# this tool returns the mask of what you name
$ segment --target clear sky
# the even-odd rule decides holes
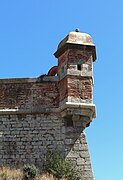
[[[94,63],[94,74],[95,78],[94,93],[94,102],[97,107],[97,118],[93,120],[90,127],[86,129],[87,138],[90,152],[95,180],[123,180],[123,117],[122,113],[123,109],[123,36],[123,0],[105,0],[101,1],[97,0],[87,0],[89,1],[81,0],[43,0],[1,0],[0,3],[0,78],[21,77],[35,77],[48,72],[48,71],[52,66],[57,64],[57,59],[52,55],[56,50],[57,46],[61,39],[67,35],[70,31],[74,31],[78,26],[82,32],[90,33],[97,48],[97,59]]]

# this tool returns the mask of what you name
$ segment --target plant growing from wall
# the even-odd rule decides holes
[[[36,167],[34,166],[36,165],[32,165],[26,164],[28,165],[24,165],[23,170],[23,180],[31,180],[35,178],[36,176],[38,171]]]
[[[71,162],[63,159],[60,155],[61,154],[57,151],[49,151],[46,156],[46,171],[47,171],[52,174],[58,179],[60,179],[64,177],[65,179],[70,180],[78,180],[80,179],[79,172],[80,171],[77,171]]]

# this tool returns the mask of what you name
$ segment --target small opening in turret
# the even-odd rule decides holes
[[[81,65],[79,63],[77,66],[77,69],[81,71],[82,69]]]

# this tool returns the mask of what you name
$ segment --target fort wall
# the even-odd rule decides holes
[[[55,55],[58,59],[58,66],[52,67],[48,74],[49,75],[42,75],[36,78],[26,78],[0,79],[0,165],[7,165],[16,167],[20,167],[24,164],[34,164],[42,169],[47,151],[58,149],[64,159],[71,160],[80,171],[82,176],[82,180],[93,180],[93,176],[89,152],[84,129],[89,126],[92,120],[96,115],[95,105],[93,103],[93,76],[92,65],[95,58],[95,46],[93,45],[89,35],[77,32],[73,32],[68,35],[59,45]]]

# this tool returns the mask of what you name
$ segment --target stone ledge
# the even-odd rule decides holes
[[[20,109],[17,107],[11,109],[9,108],[0,109],[0,115],[7,114],[34,114],[38,113],[36,114],[43,113],[58,113],[61,112],[62,114],[65,109],[69,109],[69,112],[74,113],[78,115],[78,114],[82,114],[81,115],[86,113],[87,115],[87,110],[89,114],[89,111],[92,111],[92,118],[96,118],[96,108],[94,104],[79,103],[75,103],[65,102],[67,103],[59,107],[53,108],[40,108],[24,109]]]
[[[78,115],[85,115],[89,117],[91,115],[87,115],[89,112],[90,110],[92,113],[92,118],[96,118],[96,108],[95,104],[79,103],[68,102],[64,103],[61,107],[60,105],[59,109],[63,115],[64,114],[66,108],[67,112],[68,110],[71,115],[72,113],[72,112]]]
[[[55,57],[58,58],[66,51],[69,49],[75,49],[84,50],[91,51],[92,52],[93,60],[94,62],[96,59],[96,47],[93,45],[87,45],[72,43],[66,42],[65,44],[58,49],[57,50],[54,54]]]
[[[31,78],[12,78],[4,79],[0,79],[0,84],[10,84],[21,83],[19,84],[24,83],[33,83],[44,82],[42,81],[46,82],[46,81],[50,82],[54,82],[59,80],[58,76],[39,76],[41,77]]]
[[[80,70],[82,71],[72,69],[68,69],[66,75],[78,76],[87,77],[93,77],[93,75],[92,71],[88,71]]]
[[[16,108],[10,109],[11,108],[7,109],[8,108],[4,109],[0,109],[0,115],[11,115],[16,114],[14,115],[19,114],[38,114],[43,113],[45,114],[50,113],[57,113],[58,112],[58,108],[40,108],[26,109],[20,109]]]

